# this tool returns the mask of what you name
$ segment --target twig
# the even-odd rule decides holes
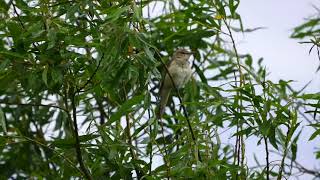
[[[296,168],[301,172],[306,173],[312,175],[314,175],[316,177],[320,177],[320,171],[315,170],[311,170],[306,168],[302,165],[296,161],[293,162],[296,164]]]
[[[240,59],[233,36],[231,29],[227,22],[225,17],[222,18],[222,19],[227,28],[229,35],[230,39],[231,39],[234,52],[236,57],[238,69],[240,77],[240,82],[239,87],[243,87],[244,83],[244,78],[241,66]],[[236,146],[236,151],[235,149],[236,154],[235,157],[237,157],[238,164],[239,166],[240,158],[240,148],[242,154],[241,165],[243,168],[244,156],[245,152],[243,139],[242,135],[237,135]],[[237,121],[237,132],[242,129],[242,126],[239,125],[239,121]],[[242,107],[242,100],[240,97],[239,102],[240,100],[240,104]],[[241,96],[241,92],[237,92],[237,95]],[[241,108],[238,108],[238,110],[241,114]],[[238,172],[236,175],[236,179],[238,179]],[[234,75],[235,77],[235,82],[237,82],[236,77],[236,75]],[[238,152],[237,150],[238,147]],[[237,87],[237,84],[236,85]]]
[[[40,104],[28,103],[14,103],[2,101],[0,101],[0,104],[10,105],[25,106],[37,106],[56,108],[62,110],[66,112],[68,112],[67,109],[64,108],[56,105],[46,104],[48,105],[44,104]]]
[[[47,145],[35,140],[28,137],[22,136],[12,136],[6,135],[2,137],[11,138],[16,138],[27,139],[25,140],[33,142],[48,149],[53,151],[54,152],[59,156],[62,158],[71,165],[71,166],[82,174],[84,173],[69,159],[65,156],[61,154],[56,150],[55,149],[48,146]]]
[[[288,149],[287,147],[289,143],[290,139],[289,140],[290,136],[289,135],[291,131],[291,129],[289,126],[288,129],[285,143],[284,147],[284,151],[280,166],[278,174],[277,180],[281,180],[282,176],[283,168],[284,170],[285,161],[287,154]]]
[[[126,127],[127,141],[129,145],[129,148],[131,156],[133,160],[138,160],[137,154],[135,152],[132,147],[133,147],[132,138],[130,130],[131,129],[130,122],[130,117],[129,119],[130,114],[126,114]],[[140,170],[138,165],[134,165],[134,169],[135,169],[137,175],[137,179],[139,180],[143,178],[144,174],[141,170]],[[127,93],[125,88],[123,88],[124,96],[125,100],[127,100],[127,96],[126,98]]]
[[[153,149],[152,140],[150,140],[150,148],[149,161],[149,165],[150,163],[149,168],[149,176],[153,175],[152,174],[152,166],[153,152],[152,153]],[[150,121],[151,117],[150,108],[149,110],[148,108],[148,118]],[[151,138],[152,130],[152,126],[151,124],[149,126],[150,136]]]
[[[16,6],[13,2],[12,0],[11,3],[11,4],[13,7],[14,12],[16,15],[20,24],[25,31],[26,31],[26,29],[22,21],[18,12],[17,11]],[[40,51],[38,48],[38,44],[37,44],[34,42],[32,42],[33,47],[37,50],[38,50],[39,53]]]
[[[285,165],[290,166],[291,166],[297,169],[302,173],[306,173],[312,175],[314,175],[316,177],[320,177],[320,171],[316,169],[314,170],[312,170],[305,168],[306,167],[296,161],[295,159],[293,162],[296,165],[291,165],[284,163]],[[271,151],[271,152],[276,154],[280,156],[283,156],[283,154],[282,154],[277,151]],[[291,157],[286,157],[289,158],[291,161],[292,157]]]
[[[79,161],[80,168],[83,172],[86,178],[90,180],[92,180],[91,174],[90,173],[86,167],[85,168],[84,162],[82,156],[80,144],[80,141],[78,132],[77,119],[77,115],[75,101],[75,93],[73,93],[71,97],[71,103],[72,109],[73,121],[75,140],[76,140],[75,145],[76,152],[78,163]]]
[[[161,123],[160,121],[160,123],[162,136],[164,141],[163,146],[164,144],[164,148],[165,154],[164,159],[167,170],[167,179],[169,180],[170,178],[170,163],[167,158],[168,158],[169,153],[168,152],[166,144],[167,144],[166,141],[166,139],[164,133],[164,126],[163,128],[164,124],[162,118],[160,118]]]
[[[102,53],[102,55],[100,59],[96,68],[93,73],[83,86],[81,86],[78,90],[77,88],[77,93],[84,89],[92,80],[93,78],[96,74],[100,66],[102,60],[104,56],[104,53]]]
[[[269,177],[270,170],[269,163],[269,152],[267,139],[264,135],[265,146],[266,156],[266,170],[267,180],[271,179]]]

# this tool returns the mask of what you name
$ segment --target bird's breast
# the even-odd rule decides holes
[[[192,71],[190,67],[177,67],[175,68],[174,68],[171,74],[173,76],[174,82],[177,88],[181,88],[189,79],[192,73]]]

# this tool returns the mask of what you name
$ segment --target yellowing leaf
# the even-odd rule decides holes
[[[220,20],[224,18],[224,16],[223,15],[219,15],[219,14],[215,16],[214,19]]]

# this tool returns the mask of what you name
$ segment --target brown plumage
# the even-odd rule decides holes
[[[171,79],[167,72],[166,73],[160,89],[160,100],[159,107],[158,118],[161,118],[164,112],[171,90],[174,89],[174,86],[179,89],[180,88],[184,86],[189,80],[192,74],[192,70],[188,61],[188,60],[192,53],[184,49],[180,49],[176,50],[172,57],[172,59],[168,67],[168,70],[172,78],[172,81]],[[173,79],[174,84],[172,82]]]

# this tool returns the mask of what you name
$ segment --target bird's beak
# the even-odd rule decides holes
[[[195,53],[193,52],[185,52],[185,54],[192,55]]]

